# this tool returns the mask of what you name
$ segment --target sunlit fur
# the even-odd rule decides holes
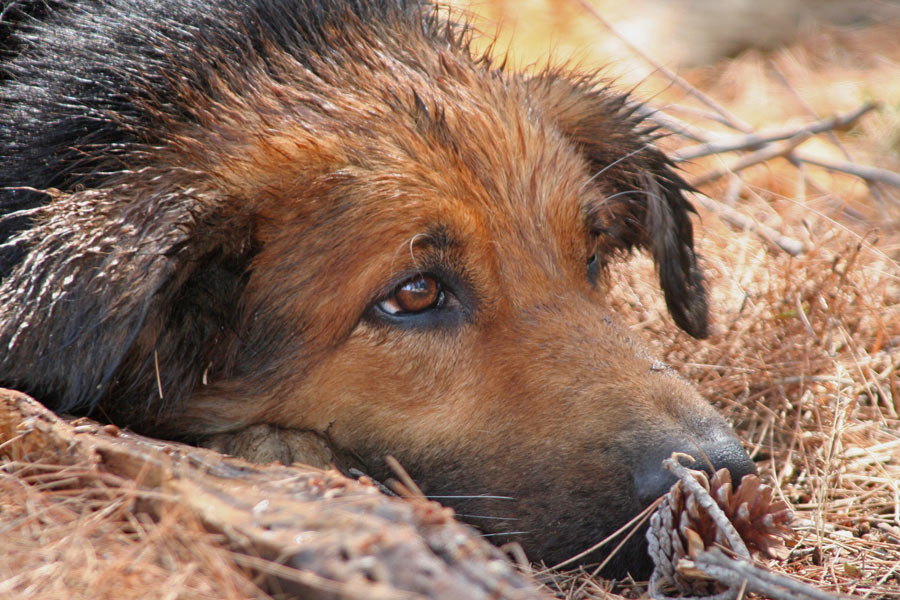
[[[589,78],[555,70],[525,75],[505,71],[469,51],[467,30],[417,1],[116,0],[96,3],[60,3],[44,23],[24,29],[6,69],[0,105],[2,213],[0,220],[0,383],[30,392],[57,410],[86,413],[154,435],[195,441],[260,423],[320,433],[377,477],[387,476],[383,455],[395,455],[429,494],[447,496],[493,495],[511,499],[447,499],[498,542],[520,541],[533,559],[557,562],[595,543],[645,506],[639,484],[674,449],[736,461],[744,471],[752,468],[726,424],[689,384],[652,358],[609,308],[604,271],[633,247],[652,252],[671,314],[690,334],[705,336],[707,312],[684,185],[657,149],[629,99]],[[406,279],[421,272],[440,278],[457,302],[448,317],[396,324],[381,317],[375,305]],[[647,561],[638,535],[608,572],[646,574]]]

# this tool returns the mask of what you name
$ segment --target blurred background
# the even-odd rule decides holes
[[[851,161],[895,171],[900,170],[900,0],[452,0],[449,5],[467,13],[484,37],[481,48],[495,35],[499,38],[492,51],[495,56],[504,56],[517,70],[565,63],[585,72],[600,69],[622,89],[634,89],[636,96],[713,136],[737,133],[733,127],[722,127],[710,110],[660,71],[669,68],[691,85],[713,98],[749,130],[796,126],[825,116],[854,110],[867,102],[878,102],[879,108],[837,133],[814,137],[803,143],[803,151],[825,160]],[[802,190],[798,190],[797,172],[787,161],[772,161],[742,172],[742,187],[729,193],[752,203],[761,196],[767,206],[755,205],[758,218],[779,221],[799,208],[808,218],[810,210],[838,220],[862,235],[876,225],[882,233],[897,232],[900,224],[900,190],[842,173],[804,165]],[[720,197],[729,194],[727,177],[702,188],[708,194]],[[711,168],[708,160],[681,164],[689,173]]]
[[[524,61],[543,59],[551,46],[558,58],[611,59],[620,54],[621,46],[614,40],[598,34],[592,19],[586,17],[585,4],[595,8],[628,40],[671,66],[693,67],[707,65],[749,49],[771,49],[794,42],[822,27],[857,28],[896,21],[900,16],[900,3],[894,0],[588,0],[584,3],[570,0],[455,0],[450,3],[476,14],[485,22],[502,28],[505,47],[515,37],[515,56]]]

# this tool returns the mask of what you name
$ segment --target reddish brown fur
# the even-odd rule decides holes
[[[687,211],[665,161],[639,132],[621,97],[559,71],[528,76],[499,72],[459,47],[446,47],[407,30],[394,39],[375,37],[359,24],[340,32],[335,51],[301,60],[273,46],[264,67],[249,60],[239,72],[214,77],[207,91],[179,84],[179,101],[191,118],[157,114],[167,142],[125,172],[106,181],[102,190],[73,191],[52,205],[52,214],[78,215],[78,203],[93,205],[82,225],[106,218],[99,201],[115,196],[118,207],[140,205],[143,197],[189,198],[194,221],[184,225],[189,243],[156,300],[115,377],[114,391],[139,372],[147,390],[157,391],[147,364],[159,369],[161,381],[181,369],[172,324],[181,303],[221,308],[192,352],[197,367],[158,389],[161,397],[181,389],[184,409],[166,405],[152,418],[111,392],[100,403],[109,417],[163,436],[201,438],[260,424],[318,433],[338,450],[350,451],[375,477],[387,476],[383,455],[394,454],[431,495],[506,495],[513,500],[459,498],[450,502],[487,532],[513,532],[535,558],[554,562],[590,545],[635,514],[662,486],[659,460],[676,448],[744,472],[753,468],[722,420],[691,386],[652,358],[609,308],[604,277],[593,280],[586,267],[596,250],[604,266],[621,250],[641,245],[654,251],[665,284],[673,247],[692,253]],[[393,325],[373,315],[374,304],[421,270],[444,278],[461,303],[459,322],[422,328]],[[229,284],[211,288],[210,300],[196,300],[199,276],[207,271]],[[618,567],[643,573],[646,561],[635,542]]]
[[[523,498],[522,481],[528,494],[547,484],[546,472],[563,471],[553,501],[564,505],[581,478],[600,479],[602,488],[621,488],[630,476],[595,447],[641,447],[645,440],[684,435],[684,420],[714,420],[710,406],[667,368],[660,368],[606,306],[606,287],[587,280],[584,267],[597,242],[584,223],[585,206],[602,203],[603,180],[592,186],[589,166],[556,124],[562,104],[573,118],[597,118],[594,107],[554,80],[526,80],[485,71],[445,53],[418,58],[435,70],[427,76],[380,57],[372,70],[332,72],[326,96],[336,106],[324,130],[312,118],[300,124],[274,106],[270,116],[277,134],[242,139],[235,149],[217,139],[201,141],[201,148],[226,147],[200,170],[214,170],[225,192],[249,198],[263,248],[253,261],[244,303],[277,312],[283,332],[302,332],[303,342],[271,378],[278,385],[258,393],[238,380],[212,381],[192,398],[187,412],[197,433],[259,422],[325,433],[338,447],[354,449],[375,473],[384,473],[378,457],[392,452],[435,492],[509,495],[520,499],[519,520],[503,526],[521,531],[523,519],[541,519],[548,500]],[[389,285],[417,272],[421,264],[448,264],[459,270],[479,296],[470,325],[457,331],[414,333],[358,319],[373,299],[390,292]],[[426,107],[441,110],[445,125],[432,131],[426,115],[393,110],[384,100],[406,96],[414,88]],[[271,83],[263,98],[290,97],[294,90]],[[435,229],[453,241],[448,248],[436,247],[432,239]],[[440,471],[447,479],[430,484],[422,469]],[[529,481],[521,465],[544,471],[539,481]],[[253,132],[259,125],[237,121],[232,128]],[[575,504],[569,518],[581,518],[586,507]],[[344,213],[334,215],[334,204],[350,201]],[[248,107],[239,107],[234,115],[254,115]],[[598,491],[596,501],[615,502]],[[507,507],[484,507],[489,515]],[[447,149],[464,146],[464,156]]]

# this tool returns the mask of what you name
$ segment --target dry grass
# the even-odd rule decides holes
[[[900,598],[900,223],[900,191],[883,186],[870,187],[853,177],[775,159],[730,180],[717,181],[703,188],[707,196],[729,200],[735,209],[803,243],[806,250],[796,258],[776,249],[752,231],[736,231],[702,210],[699,240],[712,290],[716,329],[711,339],[698,342],[677,331],[666,319],[649,261],[639,256],[614,275],[622,309],[656,346],[655,350],[701,388],[736,426],[767,479],[796,510],[796,536],[789,559],[769,566],[825,589],[865,598]],[[173,503],[167,517],[154,523],[133,516],[141,494],[126,480],[80,482],[78,467],[8,463],[0,471],[0,598],[265,598],[220,540]],[[684,75],[754,127],[776,126],[854,108],[866,99],[880,100],[884,107],[835,139],[822,135],[802,147],[824,157],[851,158],[897,171],[900,161],[900,26],[881,25],[854,31],[827,29],[809,34],[789,48],[768,54],[753,52]],[[609,34],[571,3],[549,21],[529,20],[527,8],[546,11],[549,1],[524,3],[516,9],[522,33],[552,30],[524,44],[525,63],[551,45],[563,49],[590,35],[600,39]],[[590,576],[590,571],[542,574],[555,594],[568,598],[636,597],[644,588],[631,582],[613,584]],[[638,75],[656,104],[687,104],[686,93],[642,70]],[[576,56],[587,65],[609,62],[605,45],[581,46]],[[497,19],[503,3],[481,0],[467,7]],[[728,161],[713,156],[686,166],[693,175]],[[676,109],[669,113],[713,130],[709,120]],[[617,68],[640,70],[633,56],[616,61]],[[675,137],[665,142],[675,148],[684,144]],[[517,40],[504,29],[504,40]]]
[[[239,567],[220,536],[209,533],[191,511],[180,508],[176,502],[168,502],[164,517],[154,522],[143,512],[135,510],[145,494],[135,482],[110,475],[104,476],[84,465],[66,465],[26,462],[5,462],[0,472],[0,598],[39,598],[43,600],[94,600],[99,598],[173,600],[177,598],[189,599],[234,600],[244,598],[267,598],[252,581],[248,573]]]
[[[653,267],[645,260],[633,261],[634,269],[620,275],[618,284],[628,309],[644,317],[641,325],[661,353],[723,410],[741,434],[763,474],[795,509],[797,534],[790,559],[770,566],[827,589],[872,598],[900,597],[900,377],[900,268],[880,252],[849,233],[827,235],[799,259],[770,251],[755,235],[731,233],[708,236],[701,245],[714,288],[718,332],[702,343],[679,333],[660,317],[658,293],[649,284]]]

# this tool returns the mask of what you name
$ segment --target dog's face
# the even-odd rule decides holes
[[[533,556],[551,563],[565,559],[616,529],[669,488],[660,462],[675,450],[690,453],[701,463],[733,468],[737,477],[754,469],[727,425],[690,386],[652,356],[610,309],[604,272],[619,250],[642,246],[654,252],[672,313],[695,335],[705,334],[706,304],[693,253],[688,210],[677,180],[658,152],[636,133],[619,98],[554,75],[527,79],[444,64],[440,68],[456,77],[417,78],[396,65],[403,83],[360,77],[353,93],[341,90],[347,109],[319,123],[309,119],[280,126],[277,140],[262,140],[236,170],[232,158],[223,177],[239,180],[260,208],[253,228],[257,247],[243,297],[243,319],[233,365],[211,364],[209,383],[194,396],[187,410],[198,431],[260,422],[324,433],[337,447],[354,452],[375,476],[385,476],[384,455],[395,455],[429,494],[441,498],[499,540],[519,540]],[[261,386],[251,353],[264,343],[276,349],[277,360]],[[641,534],[622,553],[618,564],[640,574],[644,571]],[[411,79],[417,91],[399,101]]]
[[[430,37],[400,18],[374,33],[362,22],[316,30],[319,52],[278,50],[294,33],[217,56],[204,38],[195,47],[180,41],[161,57],[175,65],[158,77],[139,78],[135,102],[106,125],[125,128],[128,140],[108,150],[91,137],[74,165],[100,174],[67,186],[16,242],[28,256],[0,287],[1,381],[34,393],[60,410],[96,405],[118,423],[163,436],[200,438],[260,423],[320,433],[337,449],[355,455],[375,477],[388,476],[384,455],[394,455],[430,496],[438,497],[499,541],[519,540],[533,558],[555,564],[613,532],[666,490],[671,482],[660,464],[673,450],[693,454],[700,466],[731,469],[736,479],[754,468],[730,429],[692,387],[651,356],[609,307],[605,270],[635,247],[652,253],[674,322],[698,338],[706,334],[707,302],[694,251],[686,187],[651,143],[625,97],[557,71],[525,77],[501,72],[460,47],[452,31]],[[639,534],[625,548],[611,572],[646,574],[647,560]],[[265,28],[245,26],[227,30],[267,36]]]

